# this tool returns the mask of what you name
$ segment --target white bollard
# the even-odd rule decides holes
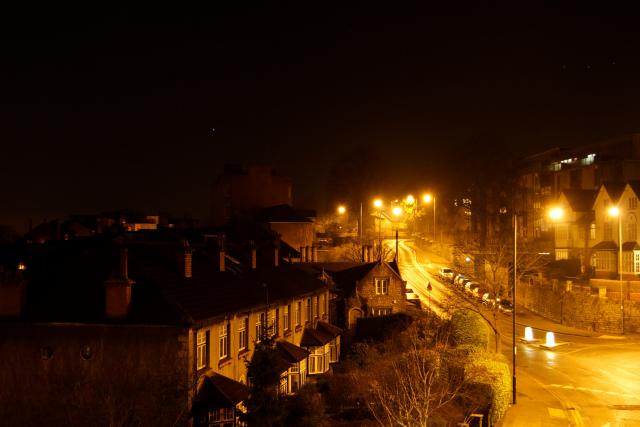
[[[525,326],[525,340],[528,341],[533,341],[534,339],[533,331],[531,327],[527,326],[526,328]]]
[[[549,347],[552,347],[556,345],[555,341],[555,337],[553,332],[550,331],[546,333],[546,343],[545,345]]]

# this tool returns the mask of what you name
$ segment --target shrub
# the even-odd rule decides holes
[[[512,388],[511,375],[507,361],[503,355],[483,352],[474,353],[474,357],[469,359],[465,367],[465,376],[470,385],[467,395],[473,395],[477,398],[483,395],[482,389],[487,390],[488,398],[486,403],[490,403],[490,411],[489,415],[492,423],[497,423],[505,414],[510,402]],[[477,406],[487,406],[482,402],[476,400]]]
[[[481,315],[473,311],[467,310],[458,310],[453,315],[451,321],[451,334],[454,341],[457,346],[471,345],[486,351],[489,347],[490,339],[492,332]]]

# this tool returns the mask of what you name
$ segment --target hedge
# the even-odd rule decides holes
[[[458,310],[453,315],[451,321],[451,331],[453,340],[457,346],[461,346],[470,345],[475,346],[483,350],[488,350],[491,339],[492,331],[487,325],[485,319],[479,314],[473,311],[467,310]]]

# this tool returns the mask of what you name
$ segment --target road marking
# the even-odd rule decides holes
[[[547,408],[550,417],[553,418],[561,419],[566,420],[567,416],[564,410],[563,409],[551,408]]]
[[[598,389],[592,389],[584,387],[576,387],[569,385],[553,384],[549,384],[548,387],[555,388],[570,389],[574,389],[579,391],[595,393],[603,393],[612,396],[616,396],[640,400],[640,396],[626,393],[621,393],[610,391],[606,391]]]

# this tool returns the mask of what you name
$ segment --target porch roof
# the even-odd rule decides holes
[[[308,357],[309,353],[308,351],[287,341],[281,340],[276,343],[277,348],[281,351],[281,356],[290,364],[296,363],[301,361]]]
[[[635,241],[627,241],[622,244],[622,247],[623,251],[627,251],[640,250],[640,245]]]
[[[610,240],[605,240],[607,241],[602,241],[593,246],[591,249],[597,251],[599,251],[618,250],[618,246],[614,241]]]
[[[216,408],[233,407],[248,397],[248,388],[243,384],[220,374],[215,373],[205,378],[198,392],[194,402],[194,407],[200,407],[204,406],[212,408]]]

